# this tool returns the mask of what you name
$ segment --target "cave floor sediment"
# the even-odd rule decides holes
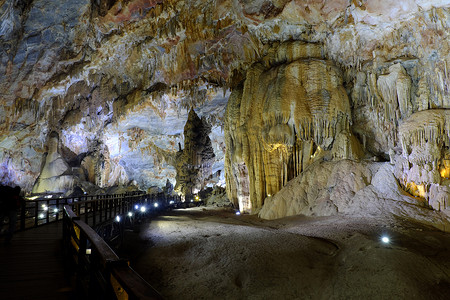
[[[367,218],[347,216],[315,217],[296,216],[268,221],[253,215],[235,215],[233,210],[204,208],[192,208],[171,211],[155,217],[143,224],[139,233],[128,232],[125,239],[126,243],[123,253],[131,259],[132,267],[168,299],[447,299],[450,294],[450,234],[418,223],[412,219],[400,218],[387,215]],[[389,244],[381,241],[383,236],[389,237]]]

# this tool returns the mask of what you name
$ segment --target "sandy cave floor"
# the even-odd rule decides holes
[[[236,216],[232,210],[205,208],[191,208],[165,212],[142,224],[140,232],[127,231],[121,255],[131,258],[131,266],[158,290],[166,299],[450,299],[450,234],[409,220],[386,216],[375,218],[355,218],[347,216],[321,217],[308,217],[298,216],[269,221],[248,215]],[[383,244],[380,239],[384,234],[391,238],[390,244]]]

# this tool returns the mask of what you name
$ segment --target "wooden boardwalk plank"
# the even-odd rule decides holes
[[[75,293],[72,288],[69,279],[65,275],[63,266],[62,243],[62,222],[57,222],[40,227],[15,233],[15,234],[10,244],[5,245],[3,236],[0,240],[0,299],[75,299]]]

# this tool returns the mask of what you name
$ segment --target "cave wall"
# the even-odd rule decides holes
[[[239,1],[157,1],[138,0],[124,1],[34,1],[0,0],[0,180],[8,185],[19,184],[27,191],[31,191],[41,173],[45,161],[50,134],[55,131],[59,136],[59,153],[77,177],[84,177],[84,182],[104,188],[132,182],[144,189],[165,185],[168,178],[174,185],[176,175],[174,157],[184,139],[183,129],[191,107],[211,125],[210,137],[215,156],[212,173],[222,173],[215,183],[225,185],[223,173],[226,169],[228,194],[245,212],[261,208],[266,196],[277,191],[309,164],[319,159],[362,158],[358,144],[362,145],[365,156],[391,161],[398,166],[396,176],[407,190],[413,179],[407,170],[424,167],[436,159],[441,162],[423,182],[414,177],[414,184],[426,186],[424,197],[445,198],[445,177],[436,178],[447,162],[446,144],[430,145],[417,152],[434,153],[426,164],[416,162],[402,145],[404,131],[401,125],[421,111],[449,108],[448,72],[449,54],[449,4],[443,0],[362,1],[318,0],[304,2],[284,0]],[[311,92],[324,106],[308,115],[289,106],[311,108],[308,103]],[[313,80],[326,84],[320,88],[309,82]],[[444,137],[447,131],[438,130]]]

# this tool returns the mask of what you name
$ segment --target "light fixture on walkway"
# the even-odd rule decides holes
[[[382,242],[386,244],[390,243],[390,240],[388,236],[383,236],[381,239]]]

